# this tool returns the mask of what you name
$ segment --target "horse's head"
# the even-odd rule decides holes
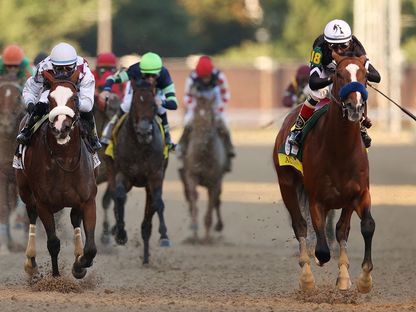
[[[368,93],[365,87],[367,81],[366,76],[367,69],[365,68],[366,56],[357,57],[349,56],[341,56],[333,52],[332,55],[337,64],[336,72],[333,80],[334,82],[332,92],[333,96],[340,101],[343,110],[343,114],[347,116],[348,120],[354,122],[358,122],[362,119],[366,103],[368,97]]]
[[[21,100],[21,86],[15,81],[2,80],[0,83],[0,132],[10,134],[15,133],[16,129],[17,119],[18,121],[24,112],[24,107]]]
[[[131,117],[133,120],[134,131],[135,131],[139,143],[144,143],[148,144],[152,141],[153,137],[153,120],[157,112],[157,106],[155,102],[155,86],[144,80],[132,80],[131,85],[132,83],[133,93],[132,106],[130,111]]]
[[[76,82],[78,81],[79,72],[77,69],[68,80],[60,80],[56,79],[48,72],[42,72],[45,78],[51,86],[48,98],[49,102],[49,121],[52,132],[56,138],[58,144],[64,145],[70,141],[70,134],[78,118],[78,102]]]

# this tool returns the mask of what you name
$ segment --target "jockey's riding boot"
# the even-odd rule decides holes
[[[220,135],[224,143],[228,157],[232,158],[236,156],[233,144],[232,143],[230,133],[224,122],[221,119],[217,124],[217,125],[219,132]]]
[[[81,112],[80,114],[81,120],[83,120],[86,127],[87,133],[87,138],[94,152],[95,152],[102,148],[102,146],[100,143],[97,132],[95,122],[93,111],[88,112]]]
[[[102,145],[108,145],[110,142],[112,138],[112,134],[114,127],[117,123],[120,118],[124,113],[124,111],[119,107],[118,111],[117,112],[110,120],[103,129],[100,141]]]
[[[187,125],[184,128],[183,132],[179,141],[176,147],[176,154],[177,158],[182,159],[186,153],[189,141],[189,136],[191,132],[191,126]]]
[[[166,112],[158,116],[161,118],[164,131],[165,135],[165,142],[168,147],[169,151],[174,151],[176,146],[172,141],[170,133],[170,130],[167,117],[167,113]]]
[[[302,130],[304,127],[306,122],[312,115],[315,109],[315,106],[318,102],[309,97],[303,104],[303,105],[295,122],[288,136],[288,143],[292,145],[300,146],[302,137]]]
[[[369,148],[371,146],[371,142],[372,140],[370,136],[369,136],[367,132],[367,128],[363,125],[361,125],[360,130],[362,139],[364,144],[366,148]]]

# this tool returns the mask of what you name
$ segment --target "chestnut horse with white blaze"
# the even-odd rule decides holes
[[[47,246],[52,262],[52,276],[59,276],[58,263],[58,256],[60,249],[60,241],[56,235],[54,214],[66,207],[71,207],[70,219],[74,228],[75,260],[71,273],[77,278],[83,278],[86,273],[86,268],[91,266],[97,251],[94,238],[96,219],[96,207],[95,198],[97,191],[93,158],[81,136],[76,82],[78,81],[79,72],[78,70],[67,80],[57,80],[48,72],[43,72],[44,77],[51,87],[48,98],[49,102],[49,121],[44,123],[33,135],[31,141],[24,158],[23,169],[16,170],[16,174],[20,196],[25,204],[30,221],[28,245],[26,251],[25,271],[30,274],[36,273],[38,269],[35,258],[36,254],[35,242],[36,226],[36,220],[39,215],[47,234]],[[84,247],[81,235],[81,220],[84,228],[86,241]]]
[[[360,122],[363,116],[367,99],[365,57],[343,57],[333,53],[337,66],[333,79],[332,89],[329,95],[330,101],[328,110],[318,121],[308,134],[303,145],[303,175],[292,167],[280,165],[277,156],[278,149],[283,144],[296,118],[299,108],[292,111],[285,119],[276,139],[274,151],[274,162],[283,201],[291,216],[293,229],[300,246],[300,254],[299,261],[302,271],[299,282],[301,289],[306,290],[314,288],[315,284],[306,247],[307,226],[299,207],[298,191],[307,193],[309,200],[309,209],[317,239],[315,254],[318,264],[322,265],[330,260],[330,254],[325,233],[325,223],[328,212],[332,209],[341,209],[341,215],[336,227],[336,238],[340,247],[340,253],[338,265],[339,269],[337,287],[342,290],[351,288],[351,280],[348,272],[349,262],[347,254],[347,243],[350,227],[351,214],[355,211],[361,220],[361,231],[365,245],[364,259],[362,265],[362,271],[357,281],[357,287],[360,292],[367,293],[372,289],[372,278],[370,273],[373,268],[371,253],[372,238],[375,228],[375,223],[370,212],[371,200],[369,188],[369,165],[367,153],[362,141],[360,133]]]

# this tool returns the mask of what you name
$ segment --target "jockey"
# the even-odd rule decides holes
[[[96,83],[95,88],[96,86],[96,97],[103,91],[106,81],[108,77],[116,73],[117,69],[117,57],[111,52],[102,53],[98,54],[96,61],[96,67],[92,72],[95,78]],[[118,84],[114,84],[112,87],[111,92],[116,94],[121,100],[123,97],[123,85]],[[102,105],[103,108],[106,105]]]
[[[165,140],[170,150],[175,150],[175,145],[170,137],[169,127],[166,110],[176,110],[178,105],[175,93],[175,88],[169,72],[163,65],[162,60],[158,54],[151,52],[147,52],[142,56],[141,61],[132,65],[125,71],[120,72],[107,78],[106,83],[104,87],[104,91],[100,94],[101,100],[107,99],[114,83],[122,83],[133,79],[137,80],[144,79],[153,85],[155,82],[156,88],[156,94],[155,99],[158,106],[158,114],[161,119],[165,134]],[[119,111],[110,121],[103,130],[102,139],[102,144],[108,144],[111,138],[112,130],[118,119],[124,113],[129,112],[133,96],[133,90],[129,81],[126,86],[125,95]]]
[[[0,77],[13,80],[21,80],[23,84],[33,73],[30,63],[29,59],[25,57],[22,49],[18,45],[13,44],[6,46],[2,53],[2,57],[0,61]]]
[[[220,94],[217,96],[216,109],[217,125],[218,131],[224,143],[228,157],[226,168],[226,172],[231,170],[230,166],[231,166],[230,158],[235,157],[235,152],[231,141],[231,137],[227,127],[224,113],[226,105],[230,99],[230,95],[227,78],[223,72],[214,67],[212,60],[209,56],[204,55],[200,57],[196,66],[195,70],[192,70],[185,83],[184,99],[187,109],[184,120],[185,124],[183,133],[179,142],[178,157],[180,158],[185,155],[188,144],[191,129],[190,125],[193,118],[194,109],[196,104],[196,97],[193,91],[200,91],[204,90],[215,89]]]
[[[356,37],[352,35],[350,26],[345,21],[336,19],[329,22],[324,29],[324,34],[321,34],[314,42],[310,60],[311,71],[310,72],[309,83],[305,89],[305,91],[308,96],[301,109],[294,126],[293,126],[289,135],[289,144],[300,145],[301,133],[306,121],[310,118],[314,111],[316,104],[321,100],[329,96],[332,83],[331,77],[335,70],[336,66],[332,57],[332,50],[341,55],[350,55],[359,56],[366,55],[365,49]],[[371,122],[365,114],[364,119],[361,123],[361,133],[364,143],[367,148],[371,145],[371,139],[367,133],[366,127],[371,127]],[[372,82],[380,82],[381,78],[379,73],[370,63],[368,59],[365,65],[367,69],[367,79]]]
[[[101,145],[98,138],[96,130],[93,112],[95,80],[85,59],[77,55],[76,51],[72,46],[65,42],[61,42],[54,47],[48,57],[39,63],[35,74],[27,80],[23,90],[23,99],[30,117],[25,126],[17,137],[17,141],[22,144],[28,144],[32,134],[31,129],[38,119],[48,111],[47,97],[49,93],[49,88],[42,74],[44,71],[48,71],[57,79],[68,79],[77,69],[80,73],[77,84],[79,90],[78,96],[80,115],[82,121],[87,130],[87,137],[94,151],[100,149]]]
[[[288,86],[285,91],[282,101],[283,106],[288,107],[293,107],[293,106],[304,102],[306,98],[305,99],[304,89],[308,82],[309,78],[310,70],[309,66],[305,65],[301,65],[297,70],[296,75],[292,82]]]

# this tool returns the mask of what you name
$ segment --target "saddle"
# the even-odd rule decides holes
[[[126,120],[128,113],[124,113],[118,120],[113,129],[111,138],[108,145],[105,150],[105,155],[110,157],[110,158],[114,160],[114,147],[117,143],[117,135],[121,127]],[[167,159],[169,154],[169,151],[167,143],[166,145],[165,135],[163,127],[161,120],[159,116],[156,116],[156,122],[160,130],[164,144],[163,152],[165,159]]]

